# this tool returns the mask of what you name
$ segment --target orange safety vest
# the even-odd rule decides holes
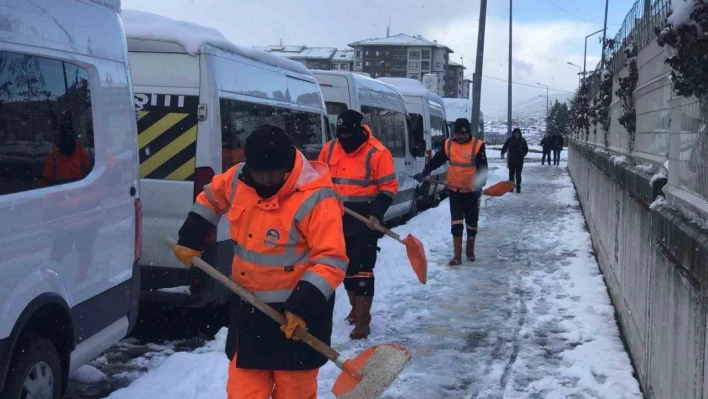
[[[69,157],[62,153],[58,148],[54,148],[46,159],[42,178],[45,184],[59,184],[79,180],[87,176],[90,169],[90,158],[85,148],[77,142],[73,152]]]
[[[396,178],[394,162],[391,152],[378,140],[374,137],[368,125],[362,125],[363,129],[368,133],[369,137],[367,141],[354,152],[347,154],[339,143],[337,139],[332,140],[324,146],[319,156],[319,161],[327,164],[333,177],[334,188],[343,202],[365,202],[372,201],[380,192],[394,198],[398,191],[398,182]]]
[[[449,165],[446,182],[452,186],[465,187],[459,192],[470,192],[474,191],[476,182],[476,158],[484,142],[480,139],[475,137],[467,143],[461,144],[447,138],[444,149],[449,161]]]
[[[311,282],[328,300],[344,279],[348,264],[342,228],[343,209],[334,191],[326,165],[307,161],[302,153],[297,151],[295,166],[278,194],[269,199],[260,199],[255,190],[238,179],[245,164],[240,163],[222,174],[216,175],[198,196],[192,210],[216,226],[223,214],[230,221],[230,236],[234,242],[234,256],[232,264],[232,279],[266,303],[282,303],[287,300],[300,280]]]

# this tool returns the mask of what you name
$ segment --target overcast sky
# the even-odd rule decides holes
[[[385,37],[390,17],[392,34],[420,34],[431,41],[435,39],[453,49],[451,61],[460,62],[461,56],[470,76],[474,70],[479,14],[479,0],[363,0],[357,1],[291,0],[122,0],[122,8],[145,11],[216,28],[236,44],[247,46],[278,44],[280,40],[290,45],[325,46],[345,48],[348,43],[375,37]],[[567,61],[583,66],[584,36],[602,28],[605,0],[514,0],[513,78],[516,82],[530,84],[542,83],[559,90],[574,91],[578,84],[578,68],[568,65]],[[509,0],[489,0],[488,6],[483,75],[507,80]],[[488,118],[506,109],[507,83],[485,77],[483,81],[482,108]],[[608,37],[614,37],[634,0],[609,0]],[[545,94],[545,89],[514,85],[514,104]],[[593,70],[600,58],[600,47],[597,37],[588,40],[587,70]],[[552,91],[551,95],[565,93]]]

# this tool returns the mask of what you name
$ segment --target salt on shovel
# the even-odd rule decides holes
[[[338,352],[303,329],[299,328],[294,332],[296,336],[331,361],[343,371],[338,378],[332,390],[337,399],[376,399],[388,388],[411,359],[410,350],[406,347],[393,344],[384,344],[371,347],[352,359],[344,359]],[[231,279],[219,272],[210,265],[198,257],[193,257],[192,261],[194,265],[228,288],[244,300],[271,318],[281,326],[287,325],[286,318],[274,309],[237,284]],[[168,238],[166,243],[172,248],[176,245],[175,241]]]

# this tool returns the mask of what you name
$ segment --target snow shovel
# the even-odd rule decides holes
[[[296,336],[331,361],[343,371],[336,381],[332,391],[337,399],[374,399],[379,397],[392,383],[411,359],[411,353],[407,347],[390,343],[374,346],[369,348],[353,359],[345,359],[335,350],[303,329],[299,328],[294,332]],[[194,265],[228,288],[244,300],[271,318],[281,326],[287,325],[286,317],[280,313],[226,276],[198,257],[193,257],[192,261]],[[173,248],[177,243],[172,239],[168,238],[166,243]]]
[[[495,197],[499,197],[504,195],[512,191],[516,187],[514,182],[507,181],[502,181],[485,189],[483,192],[484,195]],[[449,188],[460,190],[468,190],[460,186],[458,186],[441,181],[425,177],[423,180],[432,184],[438,184],[446,186]]]
[[[410,234],[403,240],[400,235],[380,225],[378,225],[375,229],[380,231],[401,243],[405,245],[408,258],[415,273],[420,283],[425,285],[427,281],[427,259],[422,242],[416,237]],[[346,213],[364,223],[369,223],[369,219],[345,207],[344,209]]]

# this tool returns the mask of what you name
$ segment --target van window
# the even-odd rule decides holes
[[[246,138],[257,128],[264,124],[270,124],[281,127],[292,136],[298,149],[310,160],[317,160],[322,146],[322,118],[320,114],[302,111],[281,107],[251,103],[242,101],[222,98],[220,104],[222,131],[222,156],[222,166],[224,171],[245,159],[242,148]]]
[[[432,149],[439,150],[443,148],[445,140],[448,136],[447,131],[447,126],[446,121],[442,118],[437,116],[431,115],[431,137]]]
[[[375,137],[379,139],[391,152],[394,157],[401,158],[405,158],[405,136],[406,132],[405,127],[406,120],[405,113],[368,106],[361,106],[361,112],[364,117],[363,123],[369,125]]]
[[[0,195],[26,191],[81,180],[89,174],[94,164],[94,143],[91,101],[87,70],[71,63],[42,57],[8,52],[0,52]]]
[[[425,147],[424,126],[424,120],[422,115],[414,113],[410,113],[410,125],[409,129],[411,133],[410,152],[416,157],[421,157],[425,156],[426,146]]]
[[[327,115],[330,125],[332,133],[336,134],[336,123],[339,115],[348,109],[347,105],[343,103],[335,102],[326,102]]]

